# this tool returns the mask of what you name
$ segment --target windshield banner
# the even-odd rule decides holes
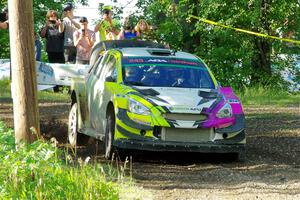
[[[133,64],[150,64],[148,65],[155,64],[164,64],[177,65],[194,66],[198,66],[202,64],[200,61],[193,59],[184,59],[168,58],[146,57],[124,57],[123,59],[123,63],[124,65]]]

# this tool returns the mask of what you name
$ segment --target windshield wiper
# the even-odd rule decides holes
[[[132,81],[133,82],[124,82],[129,85],[140,86],[144,86],[146,85],[140,82],[136,82]]]

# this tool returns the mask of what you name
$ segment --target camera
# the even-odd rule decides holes
[[[48,21],[52,24],[56,24],[56,20],[50,20]]]

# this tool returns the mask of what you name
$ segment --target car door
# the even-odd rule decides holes
[[[90,73],[86,81],[86,92],[88,108],[89,111],[90,127],[94,129],[96,127],[94,122],[95,120],[91,117],[96,115],[98,111],[95,108],[96,103],[94,102],[96,98],[95,86],[96,87],[98,86],[96,85],[99,78],[98,74],[99,74],[102,69],[108,58],[109,54],[105,54],[102,59],[99,59],[96,63],[94,67]]]
[[[106,114],[106,105],[110,98],[109,96],[104,95],[105,84],[105,80],[108,75],[109,77],[114,68],[116,61],[115,57],[112,55],[110,55],[106,57],[107,59],[103,62],[103,66],[101,68],[96,74],[97,77],[94,83],[93,94],[94,92],[93,98],[91,102],[91,110],[90,114],[91,121],[95,130],[100,133],[104,133],[104,129]]]

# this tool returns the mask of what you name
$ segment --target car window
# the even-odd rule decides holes
[[[102,55],[101,57],[99,57],[95,64],[92,66],[90,68],[88,72],[88,74],[93,73],[94,73],[95,69],[96,71],[102,59]]]
[[[113,73],[115,68],[116,60],[114,56],[110,56],[110,57],[106,63],[106,65],[105,63],[102,72],[101,70],[100,80],[104,81],[106,77],[111,76]]]
[[[151,87],[171,87],[194,88],[200,88],[215,89],[215,86],[211,76],[208,70],[202,62],[197,60],[185,59],[180,59],[166,58],[158,60],[146,57],[140,57],[136,58],[134,57],[132,58],[127,58],[122,61],[123,63],[122,70],[123,80],[126,85],[144,86]]]
[[[105,54],[103,58],[98,66],[98,67],[94,72],[95,75],[99,77],[100,74],[103,68],[103,67],[108,60],[109,58],[109,54],[107,54],[109,53]]]

